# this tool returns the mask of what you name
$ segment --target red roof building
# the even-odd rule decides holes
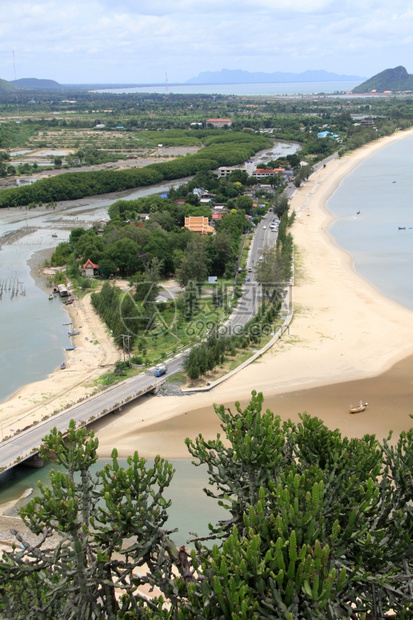
[[[95,272],[98,268],[98,264],[94,264],[90,259],[86,259],[88,260],[84,263],[82,270],[82,275],[83,275],[88,278],[92,278],[95,274]]]
[[[225,118],[209,118],[211,119],[207,119],[206,124],[211,124],[215,127],[220,128],[224,127],[225,125],[229,127],[230,125],[231,127],[232,123],[231,119]]]

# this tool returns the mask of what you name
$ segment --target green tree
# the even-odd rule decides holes
[[[76,429],[72,420],[65,437],[55,429],[44,440],[41,455],[48,460],[52,456],[67,471],[51,471],[50,486],[39,485],[41,494],[34,498],[21,511],[21,516],[31,531],[40,536],[40,542],[33,547],[18,536],[22,548],[6,553],[0,566],[3,588],[0,610],[10,618],[53,618],[85,620],[101,619],[116,620],[119,610],[131,606],[136,608],[137,588],[141,585],[155,583],[164,587],[171,581],[171,563],[168,559],[171,545],[164,527],[170,502],[163,495],[173,476],[173,468],[164,460],[156,456],[152,468],[136,454],[128,459],[127,468],[119,467],[115,449],[111,460],[97,475],[92,475],[90,469],[97,459],[98,440],[84,428]],[[115,590],[124,593],[124,600],[118,601]],[[51,535],[58,537],[52,545]]]
[[[208,273],[208,259],[206,249],[206,242],[202,237],[195,233],[194,232],[186,248],[186,252],[177,271],[177,278],[181,286],[186,286],[189,281],[200,282],[204,281],[207,277]]]
[[[380,443],[373,434],[357,439],[343,438],[338,430],[329,430],[320,419],[302,413],[298,425],[264,409],[264,396],[255,392],[246,408],[235,402],[235,410],[215,407],[223,431],[214,439],[197,438],[185,440],[195,465],[207,466],[209,482],[206,492],[228,510],[228,518],[210,527],[213,546],[204,544],[204,539],[195,539],[190,553],[182,546],[177,551],[164,527],[169,503],[162,495],[173,475],[172,467],[157,456],[152,468],[135,453],[125,469],[119,466],[115,450],[111,461],[94,477],[89,469],[96,461],[98,444],[93,435],[71,423],[66,437],[54,430],[46,439],[41,455],[55,458],[67,471],[52,472],[50,487],[40,486],[41,496],[33,499],[20,512],[29,528],[41,538],[35,546],[16,535],[21,546],[5,553],[0,563],[1,585],[0,612],[5,618],[105,620],[172,619],[183,620],[229,618],[236,620],[269,618],[315,620],[351,618],[357,620],[396,617],[406,620],[412,617],[413,529],[413,428],[392,442],[391,435]],[[143,584],[158,586],[166,599],[142,599],[137,588]],[[204,342],[194,365],[207,366]],[[211,350],[220,341],[211,337]]]
[[[215,407],[224,435],[208,441],[201,436],[186,443],[197,464],[207,464],[211,488],[205,491],[229,510],[229,518],[211,529],[218,543],[209,551],[198,542],[194,568],[203,578],[189,584],[189,614],[183,617],[284,618],[288,620],[299,618],[384,618],[390,611],[407,620],[413,611],[411,597],[413,510],[410,504],[412,500],[413,430],[402,434],[393,449],[385,439],[382,444],[369,434],[361,439],[344,439],[337,430],[331,432],[319,419],[303,414],[298,425],[283,421],[269,410],[263,411],[263,395],[253,392],[251,402],[244,411],[237,402],[235,413],[223,407]]]
[[[275,295],[275,298],[282,296],[284,284],[286,280],[286,270],[280,256],[280,251],[276,248],[266,246],[262,251],[262,259],[258,261],[255,267],[257,282],[262,286],[264,294],[269,295]]]

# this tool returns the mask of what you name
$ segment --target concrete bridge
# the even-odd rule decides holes
[[[55,427],[63,433],[67,430],[70,420],[74,419],[77,425],[90,423],[107,415],[121,410],[123,406],[149,393],[156,393],[167,377],[156,378],[152,375],[142,374],[124,381],[105,390],[94,396],[55,415],[11,437],[0,444],[0,473],[6,471],[23,462],[39,468],[42,464],[38,456],[38,452],[44,437]]]

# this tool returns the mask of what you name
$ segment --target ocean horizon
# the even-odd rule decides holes
[[[149,85],[130,87],[97,89],[93,92],[117,94],[149,93],[158,94],[180,94],[191,95],[200,94],[234,96],[278,96],[323,95],[347,94],[363,81],[345,80],[343,81],[319,82],[289,82],[267,83],[213,84],[170,84],[166,82],[164,85]]]

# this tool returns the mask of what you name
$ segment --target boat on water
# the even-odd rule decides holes
[[[76,349],[78,347],[74,346],[69,346],[64,349],[67,351],[71,351]]]
[[[68,335],[71,336],[79,335],[80,333],[80,331],[71,331],[73,332],[68,332]]]
[[[349,413],[353,414],[365,411],[368,405],[367,401],[365,404],[362,400],[360,400],[358,405],[355,406],[351,405],[350,404]]]
[[[406,230],[406,229],[405,225],[404,227],[399,226],[398,229],[399,230]]]
[[[54,295],[52,293],[50,294],[49,294],[48,298],[49,300],[53,300],[54,299]]]

